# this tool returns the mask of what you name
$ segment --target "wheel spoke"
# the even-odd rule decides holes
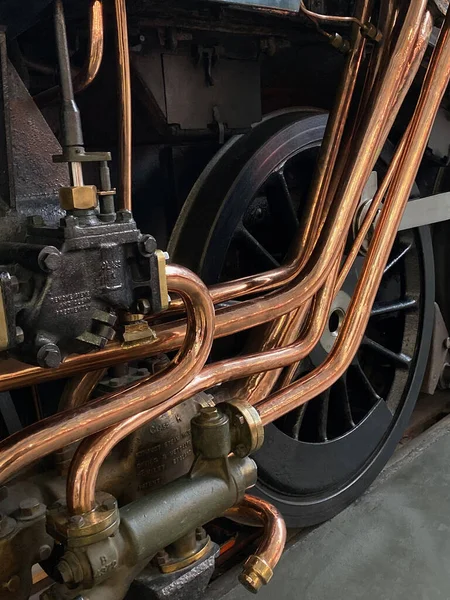
[[[351,366],[353,367],[355,372],[366,390],[375,401],[377,402],[381,400],[381,398],[373,387],[371,383],[360,364],[358,360],[353,361]]]
[[[394,257],[386,266],[383,272],[384,276],[389,271],[404,258],[405,255],[411,250],[412,246],[412,242],[411,242],[404,247],[397,256]]]
[[[371,313],[371,317],[387,314],[400,311],[406,311],[411,309],[416,308],[418,303],[416,299],[412,299],[407,298],[407,299],[389,302],[378,302],[374,303]]]
[[[272,198],[268,198],[271,208],[290,228],[295,233],[299,226],[299,222],[293,199],[286,180],[283,170],[279,170],[274,173],[276,189],[281,189],[281,193],[274,194]],[[275,199],[275,205],[270,201]]]
[[[396,365],[401,368],[405,369],[409,369],[412,359],[410,356],[402,353],[396,353],[375,341],[365,336],[363,339],[362,344],[367,347],[376,352],[382,356],[386,359],[392,364]]]
[[[295,410],[295,420],[293,425],[291,434],[294,439],[298,441],[299,440],[300,432],[304,417],[307,407],[307,403]]]
[[[320,442],[324,442],[328,440],[327,434],[328,420],[329,405],[330,393],[330,389],[327,389],[315,400],[320,403],[318,414],[318,434]]]
[[[236,232],[238,236],[238,239],[242,241],[251,252],[255,255],[266,265],[270,268],[272,268],[280,266],[279,262],[274,258],[246,228],[242,225]]]
[[[351,409],[348,392],[347,377],[347,371],[341,378],[337,380],[334,386],[336,393],[337,394],[333,394],[333,402],[338,399],[342,409],[342,413],[347,426],[354,429],[355,425]]]

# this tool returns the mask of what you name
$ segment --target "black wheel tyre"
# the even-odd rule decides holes
[[[256,489],[257,493],[280,507],[289,527],[309,526],[323,521],[338,513],[360,495],[376,477],[392,454],[407,424],[419,393],[425,370],[431,338],[434,295],[434,265],[429,227],[409,232],[414,255],[409,264],[410,279],[415,282],[416,310],[412,328],[404,327],[404,335],[411,350],[409,369],[399,380],[393,375],[391,385],[396,402],[378,398],[350,430],[337,431],[330,439],[292,439],[281,423],[267,426],[264,447],[254,456],[258,464],[259,480]],[[174,260],[195,270],[208,283],[271,268],[269,252],[257,245],[252,264],[241,264],[233,250],[235,234],[248,226],[248,211],[253,214],[257,192],[264,188],[272,174],[280,172],[280,167],[294,156],[303,160],[306,184],[296,185],[296,193],[302,197],[306,194],[314,160],[313,153],[318,151],[326,123],[326,116],[310,111],[290,111],[263,122],[250,133],[231,142],[207,167],[192,191],[174,230],[169,249]],[[395,276],[397,286],[404,290],[403,275]],[[282,234],[290,225],[284,214]],[[276,259],[280,262],[288,246],[283,247]],[[270,234],[274,233],[273,219],[269,219]],[[254,245],[254,235],[244,237]],[[266,245],[273,242],[263,234]],[[294,232],[290,231],[284,237],[291,239]],[[261,227],[257,224],[256,231],[261,235]],[[287,240],[277,239],[278,246]]]

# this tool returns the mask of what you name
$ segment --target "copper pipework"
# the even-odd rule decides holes
[[[73,86],[75,94],[84,90],[93,82],[100,68],[103,57],[104,43],[104,31],[103,8],[102,0],[91,0],[89,11],[89,44],[86,59],[81,69],[73,78]],[[55,86],[34,96],[35,102],[40,106],[44,106],[54,100],[60,92],[59,86]]]
[[[250,495],[245,495],[244,499],[237,505],[227,510],[223,516],[239,523],[262,526],[264,528],[262,538],[255,553],[247,559],[239,579],[242,584],[251,592],[255,593],[272,578],[273,572],[281,557],[286,541],[286,526],[283,518],[278,509],[264,500]]]
[[[188,327],[184,343],[174,360],[164,371],[153,376],[136,390],[136,384],[123,393],[110,395],[93,401],[86,405],[57,414],[34,425],[4,440],[0,445],[0,480],[4,481],[22,468],[52,452],[79,439],[111,426],[152,405],[160,403],[169,396],[182,390],[201,370],[210,352],[214,334],[214,309],[206,287],[196,275],[181,267],[168,265],[167,270],[167,277],[169,288],[182,296],[185,301],[188,319]]]
[[[74,91],[76,93],[83,91],[90,85],[95,78],[100,68],[103,56],[104,44],[104,33],[103,10],[102,0],[91,0],[89,15],[89,30],[90,36],[87,57],[81,70],[76,76],[73,81]]]
[[[67,383],[61,396],[58,408],[58,412],[62,412],[79,407],[87,402],[105,373],[106,369],[98,369],[100,370],[90,372],[74,377]]]
[[[132,117],[130,64],[127,23],[126,4],[125,0],[115,0],[115,4],[117,31],[117,56],[119,69],[118,73],[119,93],[119,113],[118,117],[119,127],[119,161],[120,169],[119,196],[120,208],[131,211],[132,207]]]
[[[448,13],[443,26],[429,65],[417,107],[413,116],[410,126],[405,134],[406,142],[396,151],[401,153],[400,161],[381,212],[356,289],[336,343],[326,360],[321,366],[295,383],[261,403],[258,407],[263,423],[267,424],[315,397],[335,382],[348,367],[359,346],[366,327],[372,305],[407,201],[418,170],[439,105],[450,79],[450,13]],[[422,26],[418,42],[422,47],[421,53],[425,51],[432,27],[431,15],[427,13]]]
[[[99,471],[106,457],[119,442],[132,432],[201,390],[207,389],[224,381],[241,378],[263,370],[278,369],[304,357],[314,348],[321,336],[333,299],[334,283],[339,262],[335,262],[332,273],[332,284],[323,288],[319,293],[314,308],[314,318],[310,319],[308,327],[304,335],[297,342],[286,347],[255,354],[222,361],[206,366],[181,392],[159,405],[132,416],[121,423],[86,439],[81,443],[72,461],[67,484],[67,497],[68,505],[73,514],[81,514],[92,509],[95,502],[96,485]]]

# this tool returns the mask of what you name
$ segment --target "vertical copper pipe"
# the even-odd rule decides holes
[[[58,412],[62,412],[82,406],[87,402],[100,381],[103,377],[107,369],[100,369],[100,370],[89,372],[75,377],[67,383],[61,396],[58,408]]]
[[[255,552],[244,564],[243,571],[239,578],[240,582],[248,589],[255,593],[272,578],[273,572],[281,557],[286,541],[286,526],[283,518],[278,509],[264,500],[247,494],[240,503],[224,512],[224,516],[234,521],[251,525],[258,524],[264,528],[262,538]]]
[[[120,172],[119,193],[120,208],[131,211],[132,207],[132,119],[131,96],[131,82],[129,52],[127,23],[126,4],[125,0],[115,0],[115,4],[117,27],[117,54],[119,70],[119,151]]]
[[[359,346],[366,327],[372,305],[405,207],[421,161],[436,114],[450,78],[450,10],[447,15],[429,65],[418,104],[410,125],[406,133],[406,142],[400,146],[401,158],[383,207],[366,258],[360,278],[336,343],[326,360],[321,366],[295,383],[261,403],[258,407],[263,423],[267,424],[315,397],[335,382],[348,367]],[[432,28],[432,17],[427,12],[418,42],[422,56],[425,51]]]
[[[183,346],[173,361],[165,371],[152,377],[146,382],[137,386],[133,386],[124,393],[114,394],[92,401],[87,405],[57,414],[10,437],[0,443],[0,480],[4,481],[23,468],[57,449],[111,426],[152,405],[157,405],[184,388],[201,370],[208,357],[214,336],[214,308],[207,289],[198,277],[186,269],[177,266],[167,265],[168,285],[172,291],[180,294],[185,302],[188,315],[188,330]]]

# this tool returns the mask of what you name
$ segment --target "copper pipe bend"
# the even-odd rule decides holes
[[[239,579],[242,584],[251,592],[255,593],[272,578],[273,572],[281,557],[286,541],[286,526],[283,518],[277,508],[264,500],[247,494],[240,503],[224,512],[224,516],[236,522],[253,525],[258,524],[264,528],[262,538],[255,553],[247,559]]]
[[[0,443],[0,481],[3,482],[18,471],[55,450],[113,425],[145,409],[159,404],[185,387],[201,370],[209,355],[214,335],[214,308],[207,289],[198,277],[185,268],[171,265],[166,267],[169,288],[182,295],[185,301],[188,317],[188,328],[184,344],[175,358],[165,371],[152,376],[148,381],[132,386],[124,393],[114,394],[97,399],[86,405],[50,417],[8,438]]]

